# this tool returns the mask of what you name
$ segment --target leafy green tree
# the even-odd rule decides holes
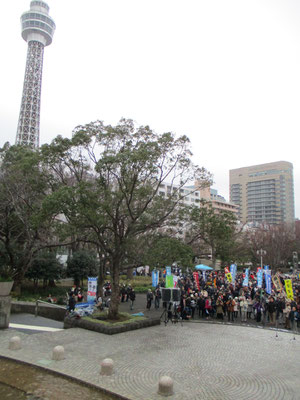
[[[184,196],[180,190],[186,183],[197,178],[206,182],[210,180],[209,174],[202,168],[192,165],[188,139],[185,135],[176,139],[172,133],[157,134],[147,126],[135,127],[132,121],[123,119],[117,126],[106,126],[100,121],[76,128],[71,139],[56,138],[51,145],[43,145],[42,152],[44,162],[53,173],[53,180],[57,188],[44,205],[45,209],[57,215],[63,214],[68,222],[67,228],[74,232],[80,232],[80,240],[94,244],[100,254],[104,254],[109,261],[112,280],[112,290],[110,318],[118,318],[119,274],[124,263],[132,250],[134,241],[144,234],[156,232],[158,228],[163,228],[171,225]],[[160,189],[167,181],[171,189],[166,196],[160,195]]]
[[[49,283],[60,279],[62,274],[62,266],[58,260],[57,261],[56,253],[51,251],[44,251],[39,252],[33,260],[31,265],[26,273],[26,277],[34,281],[35,286],[37,286],[39,280],[43,280],[43,286],[46,287],[50,284]]]
[[[42,203],[46,195],[48,188],[47,177],[39,167],[39,154],[29,148],[18,146],[9,146],[7,143],[0,151],[0,255],[3,265],[5,265],[10,269],[10,273],[15,281],[14,290],[18,292],[25,274],[31,264],[35,254],[41,249],[49,244],[46,238],[49,237],[49,228],[50,222],[48,218],[41,218],[40,211]]]
[[[98,264],[96,254],[92,252],[85,250],[77,250],[73,255],[68,258],[67,263],[67,276],[74,278],[74,285],[79,286],[81,282],[89,276],[97,276],[98,270]]]
[[[200,203],[200,207],[192,207],[188,215],[189,221],[189,230],[187,234],[187,240],[189,244],[199,241],[202,241],[211,248],[212,260],[214,266],[217,258],[215,257],[220,257],[222,261],[229,261],[232,255],[231,250],[235,239],[236,223],[236,217],[232,212],[217,210],[212,207],[211,203],[201,199]]]
[[[51,212],[46,212],[43,203],[55,188],[47,165],[42,164],[39,151],[23,146],[12,146],[6,144],[0,151],[0,256],[2,265],[14,280],[14,291],[20,294],[22,281],[36,256],[41,250],[67,244],[61,242],[58,235],[64,222]]]
[[[144,255],[143,260],[143,264],[146,265],[164,267],[172,264],[175,262],[184,268],[188,267],[192,267],[194,254],[192,248],[188,245],[184,243],[179,239],[160,235],[155,237],[151,244],[148,248]]]

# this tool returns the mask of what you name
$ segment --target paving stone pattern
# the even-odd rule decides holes
[[[76,328],[53,333],[42,333],[35,335],[27,335],[11,329],[2,331],[0,335],[0,355],[6,356],[33,363],[78,378],[109,390],[133,400],[144,399],[164,399],[157,392],[159,378],[164,375],[170,376],[174,381],[174,395],[169,399],[246,400],[300,400],[300,382],[299,378],[300,366],[299,335],[294,339],[293,333],[280,333],[276,340],[274,331],[235,326],[192,323],[184,323],[183,326],[167,324],[110,336]],[[100,376],[100,364],[104,358],[111,358],[114,362],[114,376]],[[53,346],[64,345],[65,359],[58,362],[51,360]],[[8,350],[9,339],[18,334],[22,339],[22,350],[14,351]]]

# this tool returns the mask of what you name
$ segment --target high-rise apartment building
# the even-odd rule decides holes
[[[238,205],[239,209],[238,215],[239,219],[242,223],[266,223],[270,224],[293,223],[295,218],[294,209],[293,167],[292,163],[283,161],[269,163],[230,170],[230,201]]]
[[[55,24],[53,20],[49,15],[49,6],[43,1],[31,1],[30,6],[30,10],[22,14],[21,21],[22,37],[28,44],[27,58],[26,65],[21,105],[18,124],[16,139],[17,144],[27,145],[34,148],[39,147],[40,110],[43,61],[44,47],[51,44],[55,29]]]

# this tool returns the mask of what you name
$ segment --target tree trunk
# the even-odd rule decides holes
[[[101,257],[102,255],[103,254],[99,254],[99,260],[100,258],[99,264],[98,275],[97,286],[97,290],[98,296],[102,296],[100,297],[103,298],[103,288],[105,276],[104,275],[105,266],[106,260]]]
[[[215,268],[216,262],[216,257],[215,250],[214,246],[211,246],[212,263],[212,267]]]
[[[134,279],[133,278],[133,268],[128,268],[127,271],[127,278],[130,280]]]
[[[116,257],[118,258],[113,259],[112,262],[111,270],[112,274],[112,289],[111,300],[110,304],[108,317],[111,319],[116,319],[118,318],[119,298],[119,282],[120,262],[120,258]]]
[[[49,280],[48,286],[53,288],[56,287],[56,284],[54,280]]]
[[[21,294],[21,286],[24,279],[24,275],[23,271],[18,270],[20,271],[13,277],[14,281],[14,284],[12,290],[18,296],[22,295]]]

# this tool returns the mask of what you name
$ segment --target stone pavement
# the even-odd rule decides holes
[[[48,368],[102,387],[133,400],[145,400],[163,399],[157,392],[158,381],[161,376],[168,375],[174,380],[174,394],[170,399],[242,400],[299,400],[300,386],[299,374],[300,370],[300,353],[299,349],[300,337],[289,333],[280,333],[277,339],[274,331],[237,326],[193,323],[186,322],[181,325],[163,325],[110,336],[79,329],[72,329],[56,332],[28,335],[11,329],[0,332],[0,355],[6,356]],[[105,358],[112,358],[115,363],[115,374],[110,377],[99,375],[100,363]],[[62,345],[65,349],[65,359],[61,361],[51,361],[52,347]],[[8,350],[9,339],[16,334],[22,338],[23,348],[17,351]]]

